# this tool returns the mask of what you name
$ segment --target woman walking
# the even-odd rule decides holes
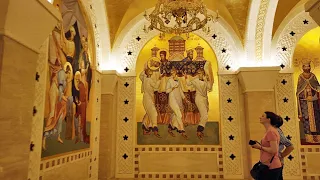
[[[279,156],[279,150],[280,136],[277,130],[274,126],[278,124],[279,120],[277,115],[276,114],[272,112],[266,111],[260,118],[260,123],[264,126],[266,131],[264,136],[261,141],[261,145],[257,143],[251,146],[254,148],[258,150],[260,150],[260,162],[265,165],[268,166],[268,170],[261,173],[263,173],[258,178],[258,180],[278,180],[280,176],[282,167],[281,162]]]

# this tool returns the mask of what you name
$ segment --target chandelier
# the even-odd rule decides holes
[[[207,10],[202,0],[159,0],[155,7],[154,11],[149,15],[145,12],[144,17],[150,22],[150,26],[146,29],[146,25],[143,30],[147,33],[152,30],[155,29],[163,33],[170,34],[178,34],[189,33],[201,29],[208,34],[210,32],[210,28],[206,25],[209,21],[216,22],[219,17],[218,12],[216,12],[216,16],[215,18],[207,13]]]

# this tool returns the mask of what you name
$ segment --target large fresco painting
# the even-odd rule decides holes
[[[175,144],[206,144],[215,145],[219,144],[219,108],[218,89],[216,73],[217,68],[216,57],[209,45],[198,36],[192,34],[187,37],[183,36],[166,35],[160,39],[156,37],[149,42],[140,53],[137,64],[137,102],[136,106],[137,110],[137,145],[149,145],[156,144],[160,145]]]
[[[320,28],[316,28],[307,33],[299,42],[295,50],[293,63],[294,61],[295,74],[294,72],[295,80],[297,103],[297,107],[298,115],[300,123],[300,127],[301,145],[320,145],[320,85],[318,80],[320,76],[320,71],[319,67],[320,63],[319,59],[320,57],[319,51],[320,52],[319,40],[320,36]]]
[[[49,39],[48,73],[44,121],[44,125],[42,149],[42,157],[52,156],[77,150],[85,149],[90,147],[90,118],[91,112],[90,93],[92,90],[91,84],[92,78],[92,64],[90,59],[91,55],[88,40],[88,29],[86,24],[85,17],[81,10],[81,6],[77,0],[60,0],[53,3],[60,10],[62,17],[62,22],[58,23],[52,32]]]

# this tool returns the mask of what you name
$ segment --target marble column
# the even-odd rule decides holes
[[[271,111],[276,112],[276,104],[274,90],[275,84],[281,67],[244,67],[239,69],[238,75],[239,79],[242,89],[244,100],[245,128],[246,132],[244,145],[247,146],[247,158],[248,169],[250,170],[254,163],[256,163],[259,159],[260,151],[251,148],[248,144],[249,140],[255,140],[260,141],[263,136],[265,132],[264,127],[260,124],[259,117],[266,111]]]
[[[28,173],[31,131],[32,123],[32,116],[37,113],[36,108],[34,105],[37,59],[38,59],[40,47],[45,41],[60,18],[58,10],[45,0],[1,0],[0,5],[0,179],[4,180],[21,179],[28,179]]]
[[[114,71],[103,71],[101,77],[101,109],[100,132],[99,163],[99,176],[98,176],[100,180],[107,180],[105,179],[115,178],[116,154],[116,141],[117,131],[116,133],[117,125],[117,90],[118,74]]]

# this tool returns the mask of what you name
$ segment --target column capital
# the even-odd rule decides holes
[[[318,25],[320,26],[320,0],[309,0],[309,1],[305,3],[305,11],[308,12],[309,12],[309,14]]]
[[[57,9],[51,4],[45,0],[23,0],[25,1],[17,0],[1,0],[0,7],[0,35],[5,36],[15,41],[33,51],[39,54],[39,49],[50,33],[60,20],[61,16],[58,9]]]
[[[101,80],[101,94],[103,95],[107,94],[112,95],[114,95],[115,90],[119,75],[115,70],[104,70],[106,71],[102,71]]]
[[[248,92],[267,91],[274,91],[274,87],[280,70],[280,67],[276,66],[278,67],[242,67],[238,69],[237,75],[238,77],[244,93]]]

